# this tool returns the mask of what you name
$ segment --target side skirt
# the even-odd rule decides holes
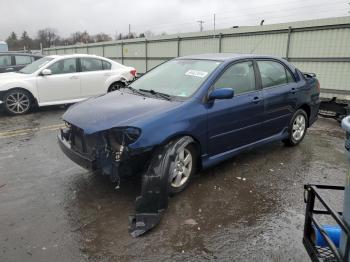
[[[288,128],[284,128],[283,131],[277,134],[259,141],[237,148],[212,156],[210,156],[206,155],[202,156],[202,165],[203,169],[208,168],[217,164],[223,161],[231,158],[243,152],[275,141],[279,141],[284,139],[288,137]]]

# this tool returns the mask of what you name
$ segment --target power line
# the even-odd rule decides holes
[[[306,5],[295,7],[287,7],[291,4],[294,4],[302,2],[303,3],[310,1],[316,1],[314,0],[304,0],[300,1],[294,1],[279,3],[270,4],[266,5],[257,5],[253,7],[247,8],[239,8],[234,10],[222,12],[215,12],[216,16],[216,18],[222,20],[222,16],[218,15],[225,14],[230,14],[230,16],[225,18],[229,18],[231,19],[242,16],[243,15],[234,15],[234,13],[244,13],[241,11],[248,10],[257,10],[267,7],[280,7],[280,11],[284,9],[282,8],[287,8],[289,9],[285,11],[287,11],[295,9],[308,8],[308,7],[313,8],[313,12],[315,12],[315,8],[328,5],[334,6],[335,3],[341,3],[339,2],[346,4],[348,0],[333,1],[325,3],[317,3],[316,7],[314,3]],[[147,27],[149,28],[166,27],[167,25],[174,26],[178,26],[190,24],[194,23],[189,20],[188,21],[188,22],[181,23],[177,23],[177,21],[171,22],[170,21],[160,24],[159,23],[155,24],[144,25],[134,26],[137,28],[143,27],[143,28]],[[272,11],[264,11],[249,13],[245,13],[243,16],[254,14],[263,14],[271,12],[279,12],[275,10]],[[207,18],[212,17],[212,15],[204,15],[203,18]]]
[[[295,18],[295,12],[290,15],[291,11],[297,11],[299,15],[301,9],[308,9],[308,7],[314,7],[314,5],[305,5],[303,6],[293,8],[289,8],[288,10],[279,10],[264,11],[249,13],[238,15],[226,17],[219,17],[216,13],[215,21],[215,28],[217,28],[218,24],[223,24],[223,20],[230,20],[232,24],[237,24],[237,21],[241,21],[246,18],[251,19],[251,17],[255,17],[257,26],[263,16],[266,22],[271,23],[265,18],[273,19],[277,18],[283,22],[283,18],[294,16]],[[322,8],[331,5],[331,7],[327,7],[327,10],[319,11],[315,10],[314,9],[312,13],[308,13],[307,15],[309,18],[311,14],[314,16],[323,13],[328,13],[332,11],[343,11],[344,13],[344,8],[339,9],[339,6],[334,5],[335,2],[341,2],[339,1],[335,1],[331,3],[317,5]],[[149,29],[155,29],[160,28],[163,30],[168,29],[168,30],[172,28],[181,27],[181,29],[190,27],[193,28],[193,22],[186,22],[188,23],[165,24],[158,25]],[[288,11],[289,15],[281,15],[282,11],[286,12]],[[343,0],[342,3],[345,4]],[[337,9],[334,9],[335,6]]]

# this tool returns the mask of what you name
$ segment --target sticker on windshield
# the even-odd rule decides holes
[[[203,78],[208,74],[208,72],[193,70],[189,70],[184,74],[188,76],[193,76]]]

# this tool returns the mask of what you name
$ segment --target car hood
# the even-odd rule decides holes
[[[4,82],[5,80],[5,82],[14,81],[21,79],[29,78],[27,77],[30,75],[20,73],[10,72],[8,73],[1,73],[0,76],[0,83]]]
[[[63,119],[69,123],[84,130],[84,133],[89,134],[109,129],[115,127],[121,127],[132,126],[142,128],[142,123],[167,111],[178,106],[182,102],[176,101],[171,101],[147,97],[130,93],[127,91],[124,92],[116,91],[105,95],[89,99],[74,105],[63,115]]]

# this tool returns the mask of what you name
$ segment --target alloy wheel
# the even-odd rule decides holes
[[[293,123],[292,134],[293,138],[295,141],[299,141],[303,136],[305,132],[306,126],[306,120],[304,116],[300,114],[295,119]]]
[[[28,95],[22,92],[14,92],[16,93],[11,93],[11,94],[7,96],[6,101],[5,101],[7,109],[11,112],[15,114],[20,114],[25,112],[29,109],[30,105],[30,99]]]
[[[173,173],[171,182],[171,186],[177,188],[182,186],[186,183],[189,178],[191,174],[193,165],[193,161],[191,153],[187,148],[183,148],[178,154],[176,157],[175,162],[175,167]]]

